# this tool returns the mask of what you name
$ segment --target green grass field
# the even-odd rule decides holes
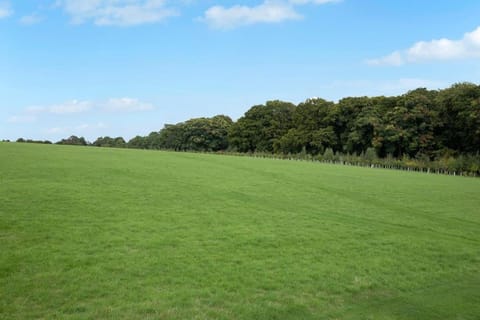
[[[480,319],[480,179],[268,159],[151,151],[2,143],[0,147],[0,319],[400,319]]]

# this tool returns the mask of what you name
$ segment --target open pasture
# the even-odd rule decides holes
[[[186,153],[9,143],[0,143],[0,319],[480,319],[480,179],[331,165],[316,163]]]

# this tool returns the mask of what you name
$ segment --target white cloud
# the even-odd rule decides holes
[[[319,5],[331,3],[338,3],[342,1],[343,0],[289,0],[289,2],[296,5],[313,4]]]
[[[202,20],[209,24],[211,27],[219,29],[227,29],[259,23],[276,23],[288,20],[294,20],[303,18],[294,9],[292,5],[281,2],[267,0],[261,4],[253,7],[237,5],[232,7],[226,8],[222,6],[213,6],[206,11]]]
[[[13,11],[11,7],[10,2],[6,1],[0,1],[0,19],[5,18],[13,14]]]
[[[42,21],[43,19],[43,18],[35,13],[32,14],[23,16],[22,16],[19,21],[21,24],[26,25],[31,25],[36,24]]]
[[[55,127],[51,128],[50,128],[45,131],[50,134],[55,134],[62,133],[67,131],[67,128]]]
[[[115,112],[123,112],[142,111],[146,111],[154,109],[153,105],[149,103],[143,102],[137,99],[130,98],[124,97],[126,98],[112,98],[108,100],[104,105],[104,109],[108,111]]]
[[[462,39],[456,40],[452,40],[444,38],[436,40],[418,42],[406,50],[396,51],[386,56],[375,59],[366,60],[369,65],[389,65],[398,66],[409,63],[414,63],[430,61],[437,61],[454,60],[476,58],[480,58],[480,27],[477,27],[474,31],[465,33]]]
[[[256,6],[237,5],[229,7],[225,7],[218,5],[211,7],[205,11],[204,16],[199,19],[209,24],[212,28],[221,29],[228,29],[260,23],[278,23],[290,20],[298,20],[304,17],[295,10],[295,6],[300,5],[312,4],[319,5],[330,3],[337,3],[343,0],[264,0],[264,2]]]
[[[122,98],[111,98],[104,101],[100,101],[94,102],[86,100],[85,101],[75,100],[71,100],[60,104],[56,104],[48,106],[30,106],[25,109],[25,114],[31,115],[46,114],[54,114],[61,115],[78,113],[82,113],[94,110],[102,110],[112,112],[123,112],[146,111],[155,109],[152,104],[133,98],[124,97]]]
[[[31,123],[36,121],[36,117],[33,115],[28,115],[23,114],[25,115],[17,115],[9,117],[7,120],[8,123],[20,124],[21,123]]]
[[[67,134],[82,135],[86,133],[89,133],[96,132],[100,129],[103,129],[108,127],[105,123],[101,122],[100,122],[92,124],[87,123],[83,123],[77,126],[55,127],[49,128],[45,130],[46,133],[51,134]]]
[[[93,104],[89,101],[70,100],[64,103],[48,106],[31,106],[26,108],[25,111],[30,114],[48,113],[57,114],[61,114],[80,113],[88,111],[92,108]]]
[[[71,17],[73,23],[80,24],[91,20],[95,24],[101,26],[127,26],[159,22],[171,16],[177,15],[177,11],[166,6],[166,0],[57,0],[57,5],[63,8]]]
[[[99,123],[92,124],[84,123],[79,125],[74,128],[77,130],[83,131],[81,130],[99,129],[105,128],[107,127],[105,123],[101,122],[97,122]]]
[[[386,56],[382,57],[378,59],[371,59],[367,60],[367,64],[372,65],[384,65],[399,66],[404,64],[404,58],[401,52],[397,51],[394,52]]]
[[[92,103],[88,101],[84,101],[72,100],[62,104],[54,105],[48,107],[48,111],[55,114],[60,114],[79,113],[89,111],[92,107]]]

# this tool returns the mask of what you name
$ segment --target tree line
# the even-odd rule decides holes
[[[253,106],[235,122],[227,116],[219,115],[209,118],[197,118],[174,124],[168,124],[162,129],[145,136],[136,136],[127,142],[122,138],[100,137],[90,145],[85,139],[73,136],[56,143],[109,147],[174,150],[179,151],[224,152],[273,156],[280,158],[305,159],[388,167],[442,171],[476,175],[480,174],[480,86],[472,83],[458,83],[446,89],[438,90],[416,89],[399,96],[385,97],[350,97],[342,99],[336,103],[319,98],[312,98],[298,104],[276,100]]]

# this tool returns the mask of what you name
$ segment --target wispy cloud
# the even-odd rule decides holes
[[[474,31],[465,33],[461,39],[457,40],[453,40],[445,38],[428,41],[421,41],[416,43],[408,49],[395,51],[383,57],[367,60],[367,63],[371,65],[383,65],[400,66],[409,63],[413,63],[433,61],[439,61],[454,60],[476,58],[480,58],[480,27],[477,27]]]
[[[8,118],[7,121],[9,123],[18,124],[27,123],[31,123],[36,121],[36,117],[33,115],[27,114],[24,114],[20,115],[15,115]]]
[[[204,16],[199,19],[205,22],[211,27],[217,29],[229,29],[261,23],[278,23],[290,20],[298,20],[304,17],[296,11],[295,6],[299,5],[314,4],[320,5],[321,4],[340,2],[342,0],[290,0],[286,1],[276,0],[266,0],[262,3],[255,6],[238,5],[227,7],[218,5],[211,7],[205,11]]]
[[[20,24],[25,25],[33,25],[38,23],[42,21],[43,19],[42,17],[35,13],[31,13],[33,14],[22,16],[19,20]]]
[[[96,102],[90,101],[71,100],[60,104],[56,104],[48,106],[30,106],[25,109],[26,114],[34,115],[43,113],[56,114],[61,115],[78,113],[82,113],[90,111],[126,112],[144,111],[153,110],[154,108],[153,104],[134,98],[122,97],[124,98],[110,98],[105,101],[100,101]]]
[[[63,103],[44,106],[40,105],[35,105],[27,107],[19,114],[7,118],[7,122],[18,124],[35,122],[42,117],[49,116],[65,117],[82,114],[89,112],[108,112],[110,113],[115,112],[119,113],[132,112],[138,112],[147,111],[155,109],[153,104],[133,98],[123,97],[125,98],[111,98],[104,101],[97,101],[97,102],[85,100],[71,100]]]
[[[292,20],[301,19],[301,15],[298,14],[290,4],[266,1],[258,6],[253,7],[237,5],[232,7],[226,8],[222,6],[214,6],[208,9],[205,13],[203,20],[208,23],[211,27],[219,29],[231,29],[236,27],[260,23],[276,23],[288,20]]]
[[[72,134],[79,135],[87,133],[94,132],[98,131],[100,129],[109,128],[108,127],[105,123],[101,122],[91,124],[87,123],[83,123],[75,126],[57,127],[52,127],[45,130],[46,134]]]
[[[95,24],[101,26],[128,26],[160,22],[167,18],[178,14],[177,10],[167,6],[165,0],[57,0],[56,5],[63,8],[65,12],[71,16],[72,23],[79,24],[91,21]]]
[[[94,124],[92,124],[84,123],[79,125],[74,128],[78,130],[83,130],[95,128],[105,128],[108,126],[104,123],[102,122],[98,122]]]
[[[342,2],[342,0],[289,0],[290,3],[298,5],[310,4],[323,5],[321,4],[337,3]]]
[[[47,113],[56,114],[63,114],[80,113],[88,111],[92,109],[93,103],[89,101],[70,100],[66,102],[49,106],[31,106],[26,108],[26,113],[33,114]]]
[[[155,109],[153,105],[149,103],[143,102],[137,99],[130,98],[124,97],[126,98],[112,98],[108,100],[104,103],[103,107],[106,111],[117,112],[146,111]]]
[[[13,10],[9,1],[0,1],[0,19],[8,17],[12,15],[13,14]]]

